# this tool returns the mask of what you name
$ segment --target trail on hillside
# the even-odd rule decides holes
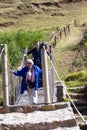
[[[54,64],[56,65],[56,69],[57,69],[60,76],[61,76],[61,74],[64,79],[67,75],[67,74],[77,71],[81,70],[86,69],[85,62],[87,62],[83,59],[86,59],[87,61],[87,58],[85,54],[85,51],[83,47],[83,32],[78,28],[74,28],[70,33],[70,34],[65,37],[59,41],[58,41],[57,45],[54,50]]]

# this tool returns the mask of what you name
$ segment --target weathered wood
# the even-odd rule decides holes
[[[77,26],[77,22],[75,18],[74,20],[74,26],[76,27]]]
[[[4,50],[1,57],[2,59],[2,76],[3,84],[2,82],[3,96],[3,104],[4,106],[8,106],[9,104],[9,94],[8,81],[8,69],[7,56],[7,46],[5,43],[2,47],[2,50],[4,47]]]
[[[50,87],[51,97],[51,102],[53,102],[54,92],[54,69],[51,63],[51,83]],[[53,47],[54,46],[50,45],[50,59],[53,64]]]
[[[68,32],[70,32],[70,24],[67,25]]]
[[[56,46],[56,35],[54,38],[54,46]]]
[[[24,65],[27,65],[27,55],[24,56]],[[27,50],[27,48],[26,46],[24,53],[25,54],[26,54]]]
[[[47,59],[47,53],[44,45],[41,50],[41,53],[42,65],[43,79],[44,93],[44,95],[45,103],[49,104],[47,103],[51,103],[50,96],[49,82],[48,73]]]
[[[62,38],[62,29],[61,29],[59,34],[60,38],[61,40]]]
[[[66,37],[66,27],[63,27],[63,30]]]

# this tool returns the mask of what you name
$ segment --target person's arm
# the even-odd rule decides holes
[[[14,70],[13,73],[14,75],[19,76],[23,76],[25,72],[25,67],[20,70]]]
[[[14,75],[18,76],[22,76],[21,71],[15,70],[13,72]]]
[[[36,67],[40,75],[42,73],[42,69],[40,69],[37,65]]]
[[[30,50],[27,52],[27,55],[31,54],[32,52],[33,54],[34,48]]]

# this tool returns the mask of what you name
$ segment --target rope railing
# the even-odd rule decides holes
[[[3,105],[6,106],[14,104],[18,102],[20,95],[20,86],[21,78],[17,77],[12,74],[10,64],[8,63],[7,52],[7,46],[6,44],[2,44],[1,46],[0,44],[0,52],[1,50],[0,54],[2,67],[2,81],[3,79],[2,84],[3,99]],[[20,69],[26,64],[26,61],[27,57],[23,56],[23,59],[21,64]]]
[[[70,32],[70,25],[71,23],[75,22],[74,25],[76,25],[76,19],[73,20],[61,28],[60,30],[58,31],[53,36],[52,39],[49,42],[46,42],[46,44],[52,44],[53,43],[53,46],[55,46],[56,45],[56,40],[57,40],[57,38],[59,38],[62,39],[63,35],[66,36],[68,32]],[[53,75],[52,74],[53,72],[52,71],[54,70],[52,69],[52,65],[50,69],[49,75],[52,75],[48,77],[53,77]],[[52,80],[53,78],[50,79],[50,81],[52,81],[52,82],[49,82],[49,84],[52,84],[50,86],[54,86],[52,85],[53,83],[52,83],[53,81]],[[22,68],[24,63],[22,62]],[[25,53],[26,53],[26,52]],[[24,57],[23,57],[24,58]],[[23,60],[24,60],[24,59]],[[24,61],[25,62],[25,61]],[[52,88],[52,87],[51,88]],[[53,90],[54,91],[54,90]]]
[[[1,56],[4,50],[4,48],[3,48],[0,53],[0,59],[1,57]]]
[[[18,100],[20,92],[20,81],[19,77],[14,76],[10,71],[11,69],[10,67],[8,70],[8,75],[9,89],[9,104],[11,105],[16,104],[14,103]]]
[[[10,105],[14,104],[18,104],[19,100],[20,100],[20,87],[21,81],[21,77],[14,76],[13,73],[10,72],[11,68],[10,67],[8,71],[9,79],[9,93]],[[26,58],[27,57],[23,56],[22,62],[20,67],[17,69],[20,69],[24,67]]]
[[[20,95],[19,97],[20,83],[20,79],[19,78],[14,76],[14,78],[12,74],[10,74],[10,69],[8,65],[9,70],[8,68],[9,82],[9,94],[10,92],[9,99],[11,100],[10,103],[10,105],[12,101],[14,105],[17,101],[18,100],[19,100]],[[69,23],[64,26],[58,31],[53,35],[52,39],[48,42],[45,43],[49,44],[53,44],[54,47],[56,45],[56,41],[58,37],[61,39],[63,34],[64,35],[66,36],[68,31],[69,33],[70,31],[70,24],[74,22],[73,21],[75,22],[74,25],[76,25],[76,21],[75,19],[73,20]],[[28,58],[23,56],[22,65],[21,63],[20,70],[26,63],[26,59]],[[52,73],[53,69],[53,66],[50,65],[50,76],[49,77],[53,76],[53,71]],[[4,48],[2,48],[0,56],[1,56],[4,50]],[[53,77],[51,80],[50,78],[49,84],[50,82],[52,85],[53,81],[52,82]],[[51,83],[50,81],[52,81]]]
[[[79,111],[76,106],[69,94],[66,90],[65,86],[57,71],[53,63],[50,59],[48,55],[47,56],[54,70],[54,72],[56,75],[58,80],[61,84],[66,92],[67,95],[70,101],[74,107],[76,111],[77,112],[84,123],[85,124],[87,124],[87,122],[83,116]]]

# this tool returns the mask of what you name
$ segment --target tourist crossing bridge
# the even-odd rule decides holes
[[[43,103],[47,104],[55,102],[57,102],[57,100],[63,100],[66,96],[66,89],[64,84],[60,81],[59,82],[60,86],[62,85],[61,89],[63,89],[64,86],[64,90],[61,90],[61,94],[63,94],[59,96],[61,97],[62,95],[62,99],[58,99],[57,88],[55,83],[54,74],[54,68],[52,60],[52,55],[53,47],[51,45],[49,46],[50,52],[50,56],[47,55],[46,51],[45,44],[42,44],[41,54],[42,62],[43,79],[43,87],[40,88],[38,92],[38,99],[39,97],[38,101],[40,101],[37,103]],[[11,73],[11,67],[10,69],[9,64],[7,58],[7,45],[5,44],[6,45],[1,45],[1,48],[2,52],[1,50],[2,67],[2,74],[3,82],[2,80],[3,92],[3,106],[15,105],[19,105],[17,104],[19,103],[21,98],[22,98],[22,95],[20,95],[20,89],[21,77],[16,77],[18,76],[13,75],[13,73]],[[27,58],[28,57],[24,55],[23,58],[22,63],[20,67],[20,69],[26,65]],[[28,102],[29,102],[28,96],[23,96],[26,97]],[[27,95],[27,91],[26,94],[24,95]]]
[[[71,23],[67,24],[58,31],[58,30],[56,31],[51,40],[52,41],[46,42],[47,46],[49,43],[49,48],[50,56],[47,56],[45,45],[45,44],[42,46],[41,53],[42,64],[43,78],[44,99],[44,103],[47,104],[54,102],[55,99],[54,98],[55,92],[54,94],[55,88],[55,81],[56,81],[55,77],[57,77],[60,85],[61,86],[60,89],[63,88],[62,90],[64,90],[61,92],[63,96],[61,98],[60,94],[57,93],[59,90],[59,88],[57,92],[56,90],[57,100],[55,101],[59,100],[57,101],[62,100],[66,97],[66,88],[64,84],[61,80],[54,66],[53,61],[53,48],[56,44],[56,42],[57,38],[58,38],[62,39],[63,35],[65,36],[70,33],[70,24]],[[15,105],[20,98],[20,85],[21,79],[15,76],[11,73],[10,72],[10,68],[11,70],[9,63],[8,64],[7,51],[7,45],[1,45],[1,54],[2,70],[2,74],[3,82],[2,80],[3,92],[3,106],[13,105],[11,104]],[[26,66],[26,62],[27,58],[28,57],[24,56],[23,57],[22,63],[20,67],[21,69],[25,64]],[[75,19],[71,21],[72,24],[73,22],[76,27],[76,19]],[[59,99],[60,98],[62,99]]]
[[[3,129],[10,130],[21,130],[19,129],[27,130],[31,129],[32,130],[49,130],[53,129],[58,130],[79,130],[79,126],[77,124],[72,108],[71,108],[69,103],[67,103],[63,102],[66,97],[66,88],[64,82],[59,80],[60,81],[55,82],[54,75],[54,71],[55,69],[53,65],[52,58],[53,57],[49,57],[48,60],[51,62],[47,63],[47,55],[46,51],[45,46],[42,47],[41,54],[42,59],[43,79],[43,87],[41,87],[38,91],[38,104],[30,106],[29,103],[29,97],[27,91],[24,92],[24,94],[20,95],[20,85],[21,79],[15,76],[11,73],[10,72],[10,68],[8,67],[7,56],[7,45],[2,45],[1,48],[2,48],[1,55],[2,63],[3,91],[3,105],[4,106],[0,107],[0,113],[4,113],[2,114],[0,114],[0,126],[1,130],[5,130]],[[26,63],[27,57],[24,56],[23,59],[21,67],[22,67],[27,64]]]
[[[20,95],[20,86],[21,78],[19,78],[10,73],[11,68],[10,67],[7,59],[7,45],[5,44],[1,45],[1,54],[0,52],[2,67],[2,83],[3,101],[3,105],[4,106],[0,107],[0,113],[9,113],[11,116],[11,113],[16,112],[17,115],[12,115],[13,126],[11,121],[10,125],[9,123],[8,123],[10,119],[5,121],[3,118],[4,115],[0,115],[0,126],[3,128],[2,124],[7,125],[9,129],[9,130],[13,130],[14,128],[14,123],[15,125],[14,120],[17,120],[18,123],[15,124],[17,125],[15,128],[21,129],[21,125],[20,127],[19,124],[22,124],[23,128],[23,130],[31,129],[32,130],[44,130],[48,129],[69,130],[79,130],[79,128],[76,122],[75,117],[69,103],[68,104],[64,102],[63,104],[63,102],[66,97],[66,95],[69,97],[71,102],[74,106],[76,110],[84,122],[86,123],[86,122],[82,115],[78,111],[72,100],[66,90],[66,86],[65,84],[60,78],[54,66],[53,61],[52,52],[53,54],[53,45],[54,47],[56,43],[56,39],[58,36],[59,35],[61,39],[62,37],[62,32],[63,30],[66,37],[66,28],[70,31],[69,25],[65,27],[60,31],[55,34],[52,39],[49,43],[51,43],[53,39],[54,40],[53,44],[49,45],[50,52],[50,56],[47,56],[45,45],[42,46],[41,53],[42,62],[43,78],[43,87],[40,88],[38,92],[38,104],[36,105],[30,106],[29,103],[29,99],[27,91],[24,92],[24,94]],[[28,116],[32,116],[31,112],[35,112],[36,110],[36,113],[33,117],[39,119],[39,121],[38,123],[32,118],[32,121],[28,120],[29,121],[26,120],[22,122],[21,121],[14,118],[14,117],[15,116],[19,119],[19,113],[23,113],[24,115],[21,116],[23,116],[27,119],[28,118],[25,114],[31,113]],[[23,56],[22,64],[21,64],[20,68],[21,68],[26,65],[27,56]],[[57,116],[55,119],[51,118],[55,116],[55,112],[56,112]],[[49,115],[49,113],[53,113],[53,116],[52,114],[50,118],[48,115]],[[44,118],[43,116],[46,111],[48,111],[47,112]],[[53,123],[49,123],[49,119],[53,119],[50,121]],[[40,115],[40,117],[36,116],[37,115],[37,111],[38,111],[38,115]],[[55,77],[57,77],[57,81],[56,83]],[[41,117],[43,117],[43,120],[41,120],[40,121]],[[34,127],[36,126],[36,122],[38,127]],[[40,111],[44,111],[44,113],[42,112]],[[8,114],[4,116],[8,116]],[[34,123],[31,122],[34,121]],[[29,125],[30,123],[31,125],[31,126]]]

